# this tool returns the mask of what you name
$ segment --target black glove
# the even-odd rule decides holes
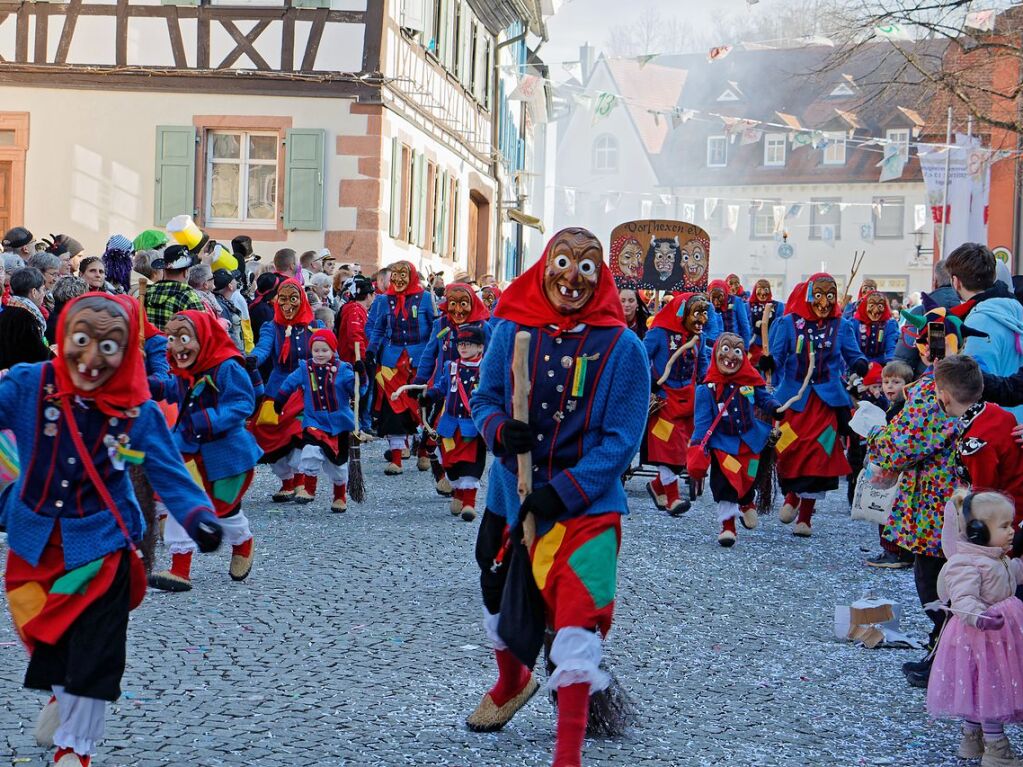
[[[849,366],[850,371],[861,377],[866,376],[869,371],[869,362],[864,358],[860,358]]]
[[[779,408],[772,411],[772,415],[775,421],[779,421],[783,420],[786,410],[782,410]]]
[[[421,405],[426,408],[435,403],[440,401],[441,397],[440,392],[426,388],[418,391],[416,396]]]
[[[245,357],[245,365],[248,371],[253,371],[258,370],[259,364],[258,359],[254,356],[250,355]]]
[[[763,373],[770,373],[776,370],[776,364],[772,356],[768,354],[764,354],[758,361],[756,366],[759,371]]]
[[[275,412],[279,415],[283,412],[288,398],[276,397],[273,403],[273,408]]]
[[[367,350],[364,356],[364,360],[366,368],[372,368],[376,367],[376,361],[375,354],[371,351]]]
[[[354,372],[361,376],[365,376],[366,372],[366,363],[361,360],[357,360],[351,364]]]
[[[553,520],[558,518],[567,512],[567,508],[552,485],[548,484],[541,488],[528,494],[521,503],[520,519],[524,519],[527,513],[533,513],[537,519]]]
[[[528,424],[514,419],[509,419],[500,427],[498,441],[499,447],[509,454],[518,454],[530,452],[533,446],[534,438],[533,433]]]
[[[197,545],[201,552],[206,553],[216,551],[220,545],[222,538],[222,529],[216,516],[209,511],[201,510],[192,515],[186,522],[186,531],[189,536]]]

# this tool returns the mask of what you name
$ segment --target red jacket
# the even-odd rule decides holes
[[[357,341],[360,345],[360,358],[365,359],[368,344],[366,332],[368,313],[366,308],[356,301],[349,301],[342,306],[339,316],[337,329],[338,347],[338,353],[341,360],[350,363],[355,361],[354,345]]]
[[[1012,413],[992,403],[984,403],[977,412],[970,411],[963,416],[964,428],[957,441],[958,468],[961,480],[969,484],[974,492],[985,490],[997,490],[1014,498],[1016,509],[1014,524],[1018,529],[1023,519],[1023,447],[1016,442],[1012,434],[1017,422]]]

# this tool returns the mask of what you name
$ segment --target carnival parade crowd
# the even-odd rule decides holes
[[[959,756],[988,766],[1023,765],[1004,733],[1004,725],[1023,721],[1023,532],[1023,289],[985,246],[967,242],[934,266],[932,290],[899,315],[870,278],[849,301],[831,274],[815,273],[778,301],[766,279],[746,290],[734,273],[699,292],[657,295],[613,278],[598,236],[580,228],[554,234],[540,260],[503,289],[491,278],[423,276],[406,260],[364,276],[358,264],[337,264],[329,251],[280,250],[264,263],[247,236],[234,238],[230,251],[205,237],[189,246],[158,230],[110,237],[102,256],[90,256],[66,234],[40,241],[18,226],[4,234],[0,323],[0,527],[7,533],[6,595],[13,622],[29,654],[24,686],[50,694],[35,726],[38,743],[53,748],[57,767],[87,767],[103,735],[106,704],[118,699],[126,663],[129,615],[150,589],[189,592],[193,556],[230,546],[229,578],[244,582],[259,551],[243,507],[258,464],[267,464],[280,483],[273,500],[341,513],[412,468],[431,474],[453,517],[476,525],[484,633],[493,648],[497,679],[465,721],[471,731],[502,729],[540,688],[533,670],[543,650],[557,709],[554,767],[581,766],[586,733],[620,734],[629,721],[629,704],[601,651],[614,613],[626,478],[642,474],[655,507],[681,520],[705,486],[716,506],[719,545],[741,554],[738,532],[762,525],[773,512],[798,538],[813,538],[816,504],[845,483],[850,505],[865,485],[890,490],[891,505],[878,529],[880,551],[866,566],[912,570],[919,601],[932,626],[925,657],[902,667],[908,684],[927,688],[928,713],[961,722]],[[360,447],[371,438],[386,441],[384,465],[363,465]]]

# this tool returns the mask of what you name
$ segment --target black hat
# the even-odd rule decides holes
[[[23,247],[33,242],[34,238],[31,232],[25,228],[19,226],[11,229],[4,235],[3,242],[3,246],[15,249]]]
[[[178,244],[174,244],[165,248],[161,258],[154,260],[151,265],[153,269],[181,270],[189,268],[198,262],[185,246]]]
[[[231,244],[233,254],[240,264],[245,261],[260,261],[260,256],[253,253],[252,242],[251,237],[244,235],[239,235],[232,239]]]
[[[237,273],[225,269],[218,269],[213,272],[214,289],[218,291],[226,288],[232,281],[237,279]]]
[[[481,345],[485,345],[485,332],[482,323],[473,322],[460,325],[457,330],[456,343],[472,343]]]
[[[284,276],[274,272],[269,272],[260,275],[256,280],[256,290],[258,295],[263,296],[275,292],[280,283],[284,281]]]

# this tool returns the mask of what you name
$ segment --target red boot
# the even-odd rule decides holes
[[[235,581],[243,581],[250,573],[254,556],[254,539],[251,538],[244,542],[233,546],[229,572],[231,579]]]
[[[461,495],[462,507],[460,516],[463,521],[472,522],[476,517],[476,513],[475,509],[476,501],[477,489],[473,488],[467,488],[462,490]]]
[[[346,494],[347,487],[346,484],[335,484],[333,490],[333,502],[331,508],[331,512],[340,513],[347,511]]]
[[[485,694],[474,712],[467,718],[466,723],[469,729],[476,732],[492,732],[501,729],[514,715],[535,693],[539,687],[530,670],[523,664],[508,649],[495,649],[495,655],[499,672],[498,679],[493,688]]]
[[[294,475],[292,478],[282,479],[281,488],[272,497],[272,501],[279,503],[290,501],[294,498],[297,479]]]
[[[730,547],[734,545],[737,539],[736,531],[735,518],[733,517],[722,521],[721,525],[722,529],[717,539],[719,544],[724,547]]]
[[[653,500],[657,509],[662,510],[667,510],[667,499],[664,486],[656,475],[646,486],[648,493]]]
[[[192,585],[190,581],[190,568],[192,560],[192,552],[172,554],[172,567],[167,571],[151,574],[149,578],[149,585],[156,589],[171,592],[186,592],[192,590]]]
[[[815,499],[807,498],[801,498],[799,502],[797,522],[793,530],[794,535],[802,537],[810,537],[812,533],[812,524],[811,520],[815,509]]]
[[[398,475],[403,473],[402,462],[402,452],[399,450],[390,450],[389,462],[385,469],[385,475]]]
[[[58,748],[54,756],[54,763],[55,767],[89,767],[91,762],[91,756],[83,756],[76,753],[71,749],[67,748]]]
[[[784,524],[790,524],[796,517],[800,499],[798,495],[794,493],[786,493],[784,503],[779,513],[779,520]]]
[[[317,483],[317,475],[297,475],[303,477],[303,483],[296,490],[294,499],[296,503],[303,504],[311,503],[315,498]]]
[[[578,683],[558,688],[558,713],[556,745],[552,767],[581,767],[581,759],[588,714],[590,684]]]
[[[688,499],[680,498],[679,491],[678,480],[671,481],[671,483],[663,485],[666,497],[666,509],[670,516],[679,516],[689,510],[691,505]]]

